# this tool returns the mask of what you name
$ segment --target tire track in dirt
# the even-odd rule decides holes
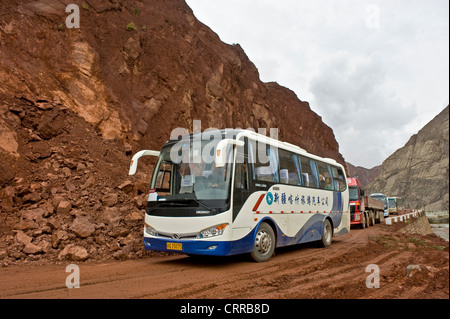
[[[336,238],[329,248],[317,248],[310,244],[288,247],[277,249],[275,257],[264,263],[255,263],[242,256],[199,259],[181,255],[157,257],[99,264],[87,263],[80,263],[80,289],[66,289],[65,284],[65,265],[31,266],[16,266],[0,269],[0,298],[141,298],[164,299],[219,299],[260,298],[264,299],[299,298],[425,298],[448,298],[448,243],[445,251],[414,246],[404,238],[389,239],[397,233],[386,233],[385,225],[377,225],[364,230],[352,230],[350,234]],[[380,267],[380,289],[370,289],[366,287],[366,266],[374,263]],[[406,276],[405,267],[413,262],[422,264],[423,271],[410,278]]]
[[[176,293],[170,289],[164,291],[162,296],[165,298],[285,298],[289,295],[291,286],[295,287],[311,281],[316,281],[310,279],[310,274],[314,273],[318,280],[329,280],[330,276],[341,271],[340,269],[334,270],[336,266],[333,261],[338,259],[343,251],[348,251],[349,243],[339,240],[331,246],[325,249],[312,248],[312,244],[278,249],[276,257],[264,264],[251,264],[250,271],[234,274],[226,279],[218,280],[212,285],[206,277],[203,284],[199,284],[186,290],[181,288]],[[354,237],[357,241],[361,240],[367,240],[368,233],[360,232],[356,231]],[[322,275],[322,271],[335,270],[330,273]],[[356,266],[360,272],[364,272],[365,266],[363,268]],[[220,287],[221,292],[218,297],[216,287]],[[355,246],[354,251],[359,250],[360,243]],[[302,280],[301,277],[306,277],[306,280]],[[324,255],[326,258],[324,262]]]

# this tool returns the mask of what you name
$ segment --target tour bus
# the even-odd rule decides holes
[[[145,217],[144,236],[144,246],[148,250],[184,253],[188,255],[199,255],[222,256],[249,253],[253,260],[260,262],[269,260],[277,247],[316,241],[320,247],[330,246],[333,236],[343,235],[350,231],[349,199],[346,174],[343,166],[332,159],[315,156],[296,146],[247,130],[217,130],[193,134],[166,142],[161,151],[140,151],[133,156],[129,174],[134,175],[137,169],[138,161],[142,156],[158,156],[153,174]]]
[[[369,196],[384,203],[384,217],[389,217],[388,199],[384,194],[380,193],[373,193],[369,195]]]
[[[402,198],[398,197],[389,197],[387,198],[388,202],[388,209],[390,214],[398,214],[404,209],[403,202]]]

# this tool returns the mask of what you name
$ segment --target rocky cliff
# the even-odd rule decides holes
[[[302,101],[291,91],[275,83],[260,82],[258,71],[239,45],[227,45],[211,30],[196,19],[191,9],[181,0],[141,1],[107,1],[87,0],[79,4],[80,28],[66,28],[66,6],[73,2],[64,0],[16,1],[3,4],[0,16],[0,148],[0,260],[38,259],[42,256],[82,259],[114,255],[117,259],[142,255],[142,210],[147,189],[145,182],[127,181],[127,171],[132,153],[142,149],[159,149],[174,128],[181,127],[191,130],[193,120],[202,120],[202,128],[278,128],[280,139],[300,146],[313,153],[344,163],[332,130]]]
[[[0,71],[3,114],[12,107],[19,109],[26,103],[48,109],[53,105],[63,106],[94,126],[104,138],[128,141],[135,150],[144,146],[159,148],[167,139],[169,132],[175,127],[192,128],[192,119],[201,119],[203,128],[279,128],[279,139],[297,144],[313,153],[334,158],[343,163],[332,130],[324,124],[319,116],[310,110],[308,103],[300,101],[293,92],[275,83],[262,83],[256,68],[239,45],[229,45],[222,43],[217,35],[196,19],[191,10],[182,0],[148,1],[85,1],[81,7],[80,29],[67,29],[65,25],[65,2],[48,0],[9,5],[2,9]],[[5,149],[11,153],[17,153],[18,139],[10,132],[11,147]],[[16,129],[8,124],[11,132]]]
[[[368,184],[374,180],[379,173],[381,169],[381,165],[376,166],[370,169],[365,168],[360,166],[355,166],[350,163],[346,162],[346,166],[348,171],[348,176],[351,177],[358,177],[359,181],[364,189]]]
[[[424,209],[428,211],[449,211],[449,108],[448,106],[438,115],[416,134],[412,136],[405,146],[398,150],[383,162],[381,170],[379,174],[372,183],[368,185],[369,192],[382,192],[389,196],[398,196],[402,197],[409,208],[416,209]]]

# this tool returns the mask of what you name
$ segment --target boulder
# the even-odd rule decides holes
[[[128,228],[121,226],[117,227],[114,227],[111,232],[108,233],[108,235],[115,238],[120,237],[125,237],[129,235],[130,231]]]
[[[127,219],[130,221],[136,222],[134,221],[140,221],[144,219],[144,218],[143,214],[142,214],[138,212],[131,212],[131,213],[127,215]]]
[[[118,201],[118,195],[115,193],[111,193],[102,197],[101,200],[103,204],[110,207],[116,205]]]
[[[420,265],[415,265],[411,264],[406,267],[406,275],[409,277],[411,277],[418,272],[420,272],[422,271],[422,267],[421,269]]]
[[[88,252],[84,247],[78,246],[74,244],[69,244],[60,252],[58,256],[58,260],[82,261],[83,261],[89,258],[89,256]]]
[[[103,215],[102,215],[104,223],[110,226],[116,227],[119,226],[121,220],[121,216],[117,208],[113,208],[109,207],[105,209]]]
[[[0,260],[2,260],[8,256],[8,254],[6,250],[0,250]]]
[[[78,237],[85,238],[91,235],[95,232],[95,225],[89,221],[88,217],[84,216],[80,216],[74,219],[74,221],[70,227],[70,230],[75,233]]]
[[[23,197],[23,203],[36,203],[40,201],[41,199],[41,195],[39,193],[33,192],[28,194]]]
[[[61,200],[58,205],[56,210],[57,214],[66,214],[70,212],[72,208],[72,207],[71,203],[65,200]]]
[[[131,193],[133,191],[134,187],[132,182],[128,180],[118,186],[118,189],[126,193]]]
[[[40,222],[43,220],[43,217],[45,213],[45,210],[41,208],[35,208],[37,209],[33,209],[25,211],[22,215],[25,220],[34,221],[39,223]]]
[[[52,240],[52,247],[55,249],[57,249],[62,241],[68,239],[68,233],[62,230],[57,230],[52,233],[51,242]]]
[[[15,241],[20,244],[25,245],[30,244],[33,238],[27,235],[22,231],[17,231],[15,238]]]
[[[35,254],[43,252],[43,251],[42,247],[34,244],[30,242],[31,243],[26,244],[23,250],[22,251],[27,254]]]

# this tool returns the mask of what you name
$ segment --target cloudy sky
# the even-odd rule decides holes
[[[261,80],[265,82],[275,81],[295,92],[300,100],[308,101],[313,111],[322,116],[324,122],[332,128],[340,147],[340,151],[349,163],[368,168],[379,165],[446,107],[449,102],[449,0],[316,0],[186,0],[197,18],[212,29],[226,44],[239,43],[260,72]]]

